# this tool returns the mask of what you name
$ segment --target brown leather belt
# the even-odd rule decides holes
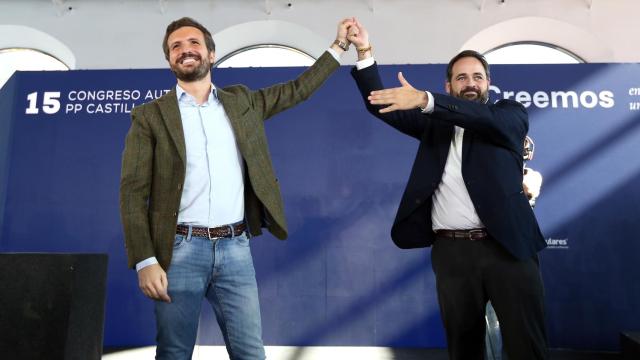
[[[212,228],[200,227],[191,226],[191,236],[204,237],[211,239],[226,238],[241,235],[246,229],[246,225],[243,221],[235,224],[230,224]],[[188,236],[189,232],[189,226],[183,225],[177,225],[176,234]]]
[[[485,229],[458,230],[448,230],[442,229],[440,230],[436,230],[436,236],[441,237],[445,237],[455,239],[477,240],[481,240],[486,238],[489,236]]]

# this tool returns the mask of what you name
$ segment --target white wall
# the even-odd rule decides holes
[[[325,1],[303,0],[114,0],[0,0],[0,25],[22,25],[46,33],[59,41],[46,43],[48,52],[61,58],[67,50],[71,50],[77,69],[132,68],[150,68],[167,67],[161,49],[161,42],[167,23],[182,16],[194,17],[210,29],[217,41],[217,58],[248,44],[267,41],[294,46],[317,55],[334,40],[336,24],[343,17],[356,16],[369,28],[375,56],[381,64],[422,63],[445,63],[462,48],[473,48],[484,51],[510,41],[533,40],[555,43],[568,49],[589,62],[640,62],[638,14],[640,16],[640,0],[504,0],[431,0],[329,0]],[[37,48],[44,44],[20,31],[4,31],[0,29],[0,47],[17,46]],[[355,53],[345,56],[345,63],[354,63]],[[50,48],[60,47],[60,54]]]

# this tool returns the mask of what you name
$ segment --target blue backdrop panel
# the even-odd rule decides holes
[[[291,236],[285,243],[266,235],[254,239],[252,246],[259,282],[265,343],[276,345],[342,345],[424,347],[445,347],[428,249],[406,251],[395,248],[388,234],[418,145],[368,114],[346,67],[341,68],[309,101],[269,120],[266,126],[275,167],[281,185]],[[545,179],[536,211],[550,248],[542,252],[541,261],[546,290],[550,340],[553,347],[617,350],[619,331],[640,329],[638,266],[640,223],[635,209],[640,200],[640,163],[634,157],[640,143],[640,66],[628,64],[493,66],[492,71],[492,100],[510,96],[528,105],[536,153],[530,166],[542,173]],[[0,111],[5,114],[0,125],[2,144],[0,182],[0,251],[106,252],[110,255],[105,337],[105,346],[145,345],[154,343],[153,305],[139,292],[135,272],[127,269],[118,210],[120,159],[132,107],[162,94],[176,83],[168,70],[128,70],[120,71],[27,72],[18,74],[2,92]],[[214,82],[220,86],[239,82],[257,88],[295,77],[302,69],[282,68],[274,69],[214,69]],[[396,86],[399,69],[417,87],[442,92],[445,67],[441,65],[381,66],[382,75],[388,85]],[[198,341],[203,344],[222,344],[212,311],[204,305]]]
[[[9,163],[9,154],[11,142],[11,126],[13,122],[11,115],[13,111],[13,105],[15,90],[15,85],[17,81],[18,74],[14,74],[0,89],[0,113],[4,114],[0,120],[0,229],[2,228],[4,217],[4,206],[6,191],[6,186],[8,177]],[[0,244],[2,239],[0,236]]]

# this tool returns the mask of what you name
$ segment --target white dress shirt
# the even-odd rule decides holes
[[[450,146],[444,170],[440,184],[432,196],[433,201],[431,214],[432,226],[433,230],[446,229],[459,230],[483,228],[484,226],[478,216],[474,206],[471,200],[462,175],[462,152],[464,129],[455,125],[455,131]]]

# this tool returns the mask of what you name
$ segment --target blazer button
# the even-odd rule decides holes
[[[174,212],[173,215],[175,218],[177,216],[177,212]]]
[[[182,184],[178,184],[178,188],[177,186],[178,190],[181,190],[182,186]]]
[[[415,201],[416,204],[419,205],[423,202],[422,201],[421,199],[417,198]]]

